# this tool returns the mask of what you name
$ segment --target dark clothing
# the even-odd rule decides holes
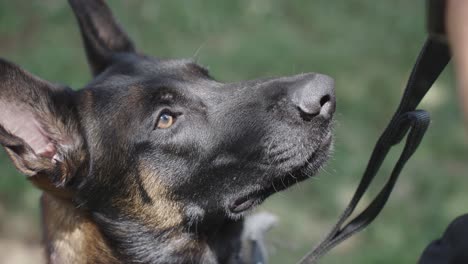
[[[423,253],[418,263],[421,264],[468,264],[468,214],[456,218],[449,226],[441,238],[430,243]]]

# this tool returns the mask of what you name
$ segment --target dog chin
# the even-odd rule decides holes
[[[333,148],[333,138],[330,132],[327,136],[325,136],[317,150],[312,153],[306,161],[285,174],[275,178],[267,183],[265,187],[258,187],[253,190],[238,195],[234,198],[229,200],[225,206],[228,217],[232,219],[238,219],[243,217],[254,208],[262,203],[266,198],[275,193],[286,189],[315,175],[326,163],[330,156],[330,154]]]

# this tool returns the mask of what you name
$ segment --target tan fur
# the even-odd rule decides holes
[[[120,263],[113,255],[104,238],[96,225],[89,217],[86,212],[74,206],[70,201],[70,194],[57,193],[33,181],[38,186],[48,191],[41,198],[45,246],[46,244],[48,264],[74,263],[80,264],[103,263],[116,264]],[[179,233],[177,226],[182,226],[182,206],[171,198],[169,193],[152,170],[140,165],[140,173],[145,189],[152,200],[151,204],[144,203],[136,190],[130,200],[116,202],[118,207],[124,206],[129,214],[137,218],[145,224],[159,229],[174,228],[175,233]],[[190,252],[196,252],[207,245],[197,243],[191,239],[182,239],[177,243],[173,244],[178,247],[173,251]]]
[[[174,200],[166,188],[161,182],[158,175],[151,169],[144,165],[140,165],[139,172],[145,189],[152,200],[152,204],[145,204],[142,200],[136,188],[133,189],[135,193],[131,202],[130,212],[135,216],[139,217],[141,221],[159,229],[167,229],[176,227],[181,225],[182,219],[182,205]]]
[[[41,202],[42,208],[44,231],[44,238],[47,249],[48,264],[64,264],[68,263],[81,264],[103,263],[115,264],[120,263],[113,255],[100,232],[94,223],[90,220],[86,214],[73,206],[70,202],[47,194],[43,194]]]

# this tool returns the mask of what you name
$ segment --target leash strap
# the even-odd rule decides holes
[[[378,140],[358,187],[346,209],[325,239],[302,258],[299,264],[315,264],[325,254],[338,244],[368,226],[378,215],[384,207],[405,164],[416,150],[422,139],[430,123],[429,113],[423,110],[415,110],[417,106],[450,60],[450,53],[447,45],[428,37],[423,47],[414,66],[401,101],[389,124]],[[344,225],[351,215],[373,180],[390,149],[401,142],[405,136],[407,136],[404,148],[386,183],[376,197],[361,213]]]

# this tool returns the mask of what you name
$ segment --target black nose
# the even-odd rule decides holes
[[[292,102],[299,112],[301,118],[305,121],[311,121],[312,119],[320,117],[326,119],[331,119],[335,109],[336,100],[335,99],[334,82],[332,78],[328,76],[320,74],[308,74],[299,80],[290,88],[289,92]]]

